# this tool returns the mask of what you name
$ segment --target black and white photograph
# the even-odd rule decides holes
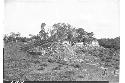
[[[4,22],[3,50],[3,83],[40,83],[49,82],[58,83],[60,82],[75,83],[119,83],[120,71],[120,0],[4,0],[4,13],[5,17]]]

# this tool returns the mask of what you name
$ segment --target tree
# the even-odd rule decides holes
[[[78,42],[82,42],[87,43],[85,42],[90,42],[94,39],[93,34],[94,36],[93,32],[89,33],[84,30],[83,28],[79,28],[77,29],[73,27],[69,24],[62,23],[58,23],[53,25],[53,30],[51,32],[51,37],[54,38],[56,39],[54,40],[62,41],[67,40],[65,41],[69,41],[70,44],[73,45]]]
[[[48,34],[45,30],[44,28],[46,25],[47,24],[43,23],[41,25],[41,32],[40,30],[39,35],[41,38],[42,39],[46,40],[48,38]]]
[[[8,36],[7,34],[5,35],[4,36],[4,40],[3,38],[4,42],[5,43],[12,42],[16,42],[19,37],[20,37],[20,33],[19,32],[17,33],[11,32]]]
[[[51,32],[51,36],[54,36],[54,38],[60,41],[63,41],[67,39],[68,35],[71,31],[71,25],[63,23],[58,23],[53,25],[53,30]]]
[[[83,28],[80,28],[76,29],[76,30],[78,34],[78,36],[76,38],[77,42],[83,42],[84,44],[89,43],[94,39],[93,34],[94,36],[93,32],[90,33],[86,32]]]
[[[115,37],[117,38],[112,39],[114,38],[109,39],[109,38],[98,39],[99,45],[104,47],[105,48],[112,48],[116,50],[120,49],[120,37]]]

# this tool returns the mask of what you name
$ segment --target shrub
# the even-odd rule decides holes
[[[112,48],[116,50],[120,49],[120,37],[115,37],[117,38],[112,39],[114,38],[110,39],[109,38],[107,39],[98,39],[99,45],[104,47],[105,48]]]

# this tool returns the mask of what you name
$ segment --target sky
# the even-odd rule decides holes
[[[95,37],[98,38],[112,38],[116,37],[120,35],[119,7],[119,0],[5,0],[5,13],[4,26],[4,30],[5,34],[7,34],[11,32],[19,32],[23,35],[21,36],[29,36],[27,35],[32,34],[37,35],[40,30],[41,23],[46,23],[46,29],[50,28],[53,24],[58,23],[68,23],[75,27],[83,28],[88,32],[94,32]]]

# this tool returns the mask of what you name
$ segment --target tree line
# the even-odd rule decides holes
[[[5,34],[3,40],[4,40],[4,44],[11,42],[30,42],[34,43],[35,46],[39,46],[38,45],[42,46],[42,45],[44,46],[45,44],[45,47],[49,47],[50,45],[50,43],[54,42],[58,42],[69,41],[70,44],[73,45],[76,43],[81,42],[84,44],[85,44],[94,40],[95,39],[97,38],[94,37],[94,33],[92,32],[87,32],[83,29],[85,28],[78,28],[74,27],[67,23],[59,23],[55,24],[52,26],[52,30],[51,30],[48,32],[45,31],[45,27],[46,25],[47,24],[43,23],[41,25],[41,31],[36,35],[30,35],[30,38],[25,37],[21,37],[21,34],[19,33],[13,33],[15,32],[10,33],[10,35]],[[99,43],[99,45],[105,47],[103,48],[108,48],[116,50],[120,49],[120,37],[115,37],[117,38],[109,38],[111,39],[107,38],[97,39]]]

